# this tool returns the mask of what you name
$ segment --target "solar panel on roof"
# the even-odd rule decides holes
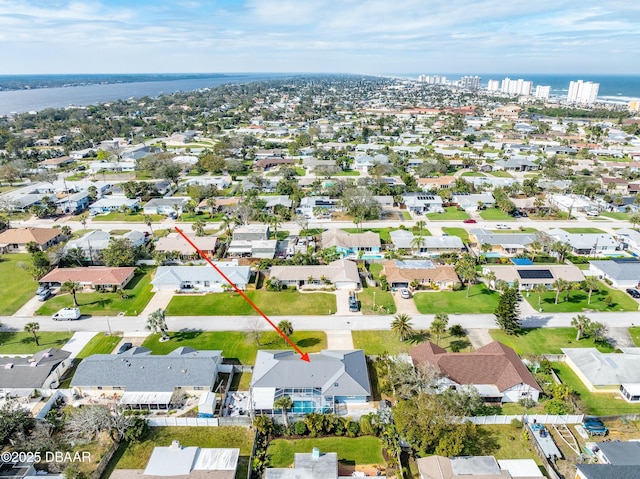
[[[521,279],[553,279],[553,276],[550,270],[546,269],[527,269],[523,270],[517,270],[518,273]]]

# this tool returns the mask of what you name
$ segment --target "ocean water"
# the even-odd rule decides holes
[[[191,91],[231,83],[235,84],[286,77],[288,75],[264,73],[266,74],[231,74],[221,75],[210,78],[195,78],[172,80],[142,81],[129,81],[125,83],[114,83],[96,84],[62,87],[40,88],[25,90],[18,90],[0,91],[0,115],[42,110],[48,108],[64,108],[70,106],[84,106],[131,98],[137,98],[147,96],[151,97],[183,91]],[[145,79],[143,74],[140,78]]]

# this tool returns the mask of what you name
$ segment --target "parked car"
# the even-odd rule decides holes
[[[359,310],[359,304],[355,292],[351,292],[349,296],[349,311],[354,312],[358,312]]]
[[[599,216],[599,212],[596,210],[590,210],[586,212],[586,215],[589,216],[595,217]]]
[[[637,289],[629,288],[630,289],[626,289],[626,291],[629,295],[633,297],[633,298],[640,299],[640,293]]]
[[[400,290],[400,294],[402,298],[406,299],[410,299],[411,298],[411,294],[409,290],[405,288],[404,288]]]
[[[463,223],[472,224],[476,223],[478,222],[474,219],[470,219],[472,218],[463,220]]]
[[[47,289],[46,289],[41,292],[41,293],[37,295],[38,301],[46,301],[50,296],[51,298],[52,294],[51,290]]]
[[[496,229],[511,229],[511,227],[509,225],[505,224],[497,224],[496,227]]]
[[[81,314],[79,308],[63,308],[53,315],[52,318],[54,320],[76,320],[80,318]]]
[[[117,354],[120,354],[125,352],[132,348],[133,346],[131,342],[124,342],[120,347],[117,352]]]
[[[39,286],[35,294],[37,297],[45,291],[49,290],[49,287],[46,285],[39,285]]]

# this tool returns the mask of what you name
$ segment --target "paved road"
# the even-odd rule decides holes
[[[275,324],[284,319],[291,321],[295,330],[372,330],[389,329],[392,319],[392,315],[346,316],[333,315],[329,316],[274,316],[270,318]],[[106,331],[141,332],[145,331],[146,318],[142,316],[132,317],[122,317],[86,316],[77,321],[54,321],[47,317],[39,319],[41,331]],[[166,321],[171,331],[201,330],[222,331],[245,331],[251,329],[250,324],[256,316],[169,316]],[[522,324],[524,328],[543,327],[569,327],[572,319],[577,313],[540,314],[524,315]],[[640,325],[640,312],[620,312],[618,313],[589,313],[588,318],[601,322],[610,328],[626,328],[631,326]],[[468,329],[487,329],[496,328],[495,317],[491,314],[463,314],[450,316],[450,324],[459,324]],[[0,317],[3,331],[22,330],[27,322],[34,321],[34,317]],[[412,315],[413,328],[428,329],[434,315]],[[263,329],[268,330],[269,326],[265,321]]]

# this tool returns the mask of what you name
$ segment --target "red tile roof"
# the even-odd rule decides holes
[[[71,281],[83,284],[100,285],[119,285],[123,287],[132,278],[136,268],[134,267],[79,267],[77,268],[57,268],[50,272],[38,281],[41,283],[63,283],[67,281]]]

